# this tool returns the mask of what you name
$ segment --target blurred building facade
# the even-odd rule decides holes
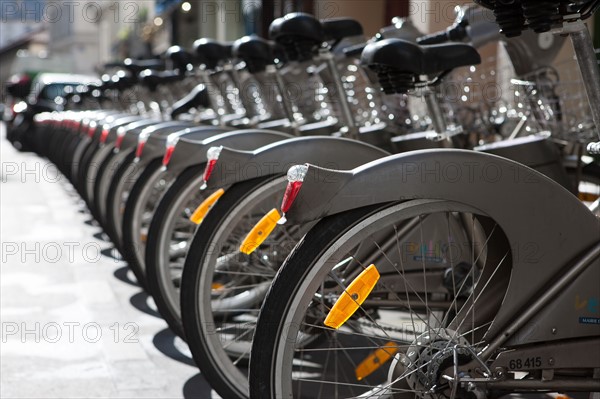
[[[112,1],[93,1],[75,2],[71,8],[59,21],[48,23],[51,40],[49,46],[49,51],[51,55],[65,60],[69,67],[69,72],[80,73],[92,73],[100,70],[103,64],[112,61],[123,59],[127,57],[143,58],[151,56],[150,51],[141,36],[141,29],[152,12],[153,1],[141,0],[133,0],[128,2]]]
[[[47,57],[47,44],[50,38],[41,14],[44,0],[20,0],[18,1],[0,1],[0,84],[6,81],[14,71],[20,69],[21,61],[31,57]]]
[[[388,25],[394,16],[409,16],[423,32],[437,31],[451,24],[454,18],[453,7],[470,1],[424,0],[188,0],[97,0],[93,1],[33,0],[0,0],[0,81],[4,82],[9,75],[30,68],[86,74],[100,72],[105,63],[122,60],[127,57],[145,58],[158,56],[173,44],[189,48],[196,39],[206,37],[227,41],[252,33],[267,36],[270,21],[291,11],[302,11],[314,14],[319,18],[352,17],[361,22],[368,37],[374,34],[383,26]],[[600,30],[596,30],[596,39],[600,46]]]
[[[197,38],[208,37],[224,41],[234,40],[246,34],[257,33],[252,28],[246,29],[244,13],[260,8],[261,2],[256,0],[251,1],[241,0],[192,0],[188,1],[176,0],[156,0],[155,9],[155,16],[146,29],[151,35],[151,41],[155,52],[159,53],[165,50],[169,45],[174,44],[189,48]],[[253,16],[245,19],[252,20],[260,18]]]
[[[174,44],[189,48],[197,38],[207,37],[225,41],[233,40],[246,34],[257,33],[266,37],[269,24],[273,19],[293,11],[301,11],[313,13],[320,18],[348,16],[356,18],[363,23],[368,34],[372,34],[398,13],[390,14],[389,9],[407,8],[408,1],[390,0],[217,0],[127,0],[66,1],[48,0],[2,0],[0,10],[0,64],[3,68],[2,82],[24,64],[5,61],[9,58],[14,61],[18,50],[29,50],[29,56],[45,58],[49,70],[53,71],[58,66],[61,72],[81,73],[86,74],[99,72],[105,63],[121,60],[127,57],[142,58],[157,56]],[[3,47],[7,49],[6,56],[1,56]]]

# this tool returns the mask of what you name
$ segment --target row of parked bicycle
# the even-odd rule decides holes
[[[600,392],[600,347],[600,233],[600,165],[584,151],[600,126],[599,70],[585,20],[600,6],[600,1],[522,1],[511,2],[487,1],[457,10],[457,22],[443,32],[423,37],[404,19],[365,42],[360,24],[350,19],[321,20],[304,13],[289,14],[272,22],[269,41],[252,35],[229,44],[203,38],[195,42],[193,54],[174,46],[164,56],[169,68],[157,61],[126,61],[101,81],[67,89],[65,111],[38,114],[22,141],[56,164],[80,194],[173,331],[187,342],[196,363],[215,391],[225,398],[342,397],[437,398],[497,398],[513,392]],[[485,104],[463,99],[451,102],[441,94],[460,70],[476,71],[482,59],[474,46],[502,40],[501,31],[515,38],[506,42],[519,80],[512,80],[516,104]],[[567,35],[571,37],[587,92],[590,107],[572,124],[551,68],[539,65],[552,62]],[[553,29],[553,45],[540,47],[539,35]]]

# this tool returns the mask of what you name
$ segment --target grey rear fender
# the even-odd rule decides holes
[[[107,142],[109,142],[116,138],[116,133],[119,127],[125,127],[133,123],[139,122],[143,122],[143,118],[139,116],[134,115],[122,116],[118,118],[110,120],[110,118],[106,119],[111,121],[103,123],[97,123],[96,132],[94,136],[94,140],[100,140],[100,135],[98,132],[104,131],[106,127],[108,130],[108,135],[106,138]]]
[[[488,334],[493,335],[550,282],[556,274],[573,264],[575,256],[581,256],[600,241],[600,221],[573,195],[561,186],[540,173],[521,164],[494,155],[463,150],[422,150],[392,156],[372,162],[350,171],[331,171],[311,165],[295,200],[286,216],[289,223],[304,223],[349,210],[376,204],[415,199],[447,200],[467,205],[480,211],[494,220],[508,238],[511,250],[512,272],[508,291],[498,315]]]
[[[140,130],[152,124],[161,123],[157,120],[153,120],[144,119],[129,123],[125,125],[117,126],[111,128],[105,142],[110,143],[116,141],[118,136],[118,132],[125,131],[125,132],[137,129]]]
[[[194,165],[198,165],[207,161],[206,156],[207,149],[213,146],[224,146],[244,150],[251,150],[275,142],[287,139],[294,137],[289,134],[271,130],[257,129],[248,129],[244,130],[236,130],[223,133],[217,133],[202,140],[188,140],[184,137],[179,140],[175,146],[171,160],[168,166],[169,171],[176,173]]]
[[[152,131],[148,134],[141,157],[141,161],[148,162],[154,158],[163,156],[166,148],[165,144],[168,137],[172,134],[176,134],[187,128],[185,125],[182,126],[175,124],[173,125],[163,126]]]
[[[324,136],[314,136],[312,137],[297,137],[269,144],[251,151],[241,151],[228,148],[222,149],[208,184],[208,188],[222,187],[238,182],[269,175],[280,174],[285,174],[291,166],[301,163],[311,163],[325,168],[347,170],[389,155],[389,153],[379,148],[363,142],[349,139]]]
[[[172,133],[190,126],[189,123],[178,121],[167,121],[153,124],[142,129],[137,136],[136,148],[142,141],[145,143],[142,155],[144,158],[148,158],[150,151],[154,154],[157,150],[154,140],[149,138]]]
[[[122,140],[120,147],[120,151],[130,147],[137,147],[138,138],[139,134],[147,127],[162,122],[153,120],[146,120],[137,122],[124,126],[120,126],[116,131],[116,136],[123,135]],[[110,134],[109,137],[110,140]]]

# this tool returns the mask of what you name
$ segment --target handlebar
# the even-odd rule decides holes
[[[587,149],[588,153],[592,155],[600,155],[600,142],[594,142],[588,144]]]
[[[425,45],[443,43],[449,40],[448,35],[446,31],[442,31],[440,32],[439,32],[428,35],[422,37],[417,39],[417,43]]]
[[[437,32],[427,35],[417,39],[417,43],[421,45],[441,44],[450,41],[461,41],[468,37],[468,31],[467,33],[466,23],[461,22],[461,23],[452,26],[445,30]]]
[[[363,43],[351,46],[350,46],[343,49],[343,53],[344,53],[346,57],[360,57],[361,54],[364,49],[368,43]]]

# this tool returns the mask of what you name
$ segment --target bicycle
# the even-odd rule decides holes
[[[251,398],[339,396],[420,398],[497,398],[512,392],[600,392],[597,370],[600,357],[589,354],[599,349],[597,319],[588,298],[597,298],[600,267],[599,220],[573,195],[539,173],[514,162],[483,153],[452,150],[414,152],[390,157],[350,171],[332,171],[310,165],[294,167],[290,172],[289,194],[284,200],[286,224],[303,225],[316,223],[297,245],[277,273],[260,311],[250,361]],[[495,1],[484,4],[511,15],[500,23],[509,34],[517,34],[528,20],[535,30],[560,29],[571,36],[580,64],[585,64],[593,53],[588,32],[580,19],[589,16],[600,5],[597,1],[566,3],[546,18],[533,18],[534,3],[522,1],[524,14]],[[597,71],[582,66],[582,74],[593,90],[600,85]],[[597,106],[591,110],[597,127],[600,121]],[[484,168],[497,169],[495,177],[485,175]],[[384,62],[384,66],[394,69],[393,63]],[[579,15],[569,14],[575,8]]]
[[[181,289],[183,319],[188,341],[197,362],[202,370],[210,376],[216,389],[226,396],[243,394],[233,392],[232,386],[241,388],[245,381],[243,371],[249,350],[256,313],[269,283],[278,267],[289,251],[309,226],[292,226],[291,231],[280,231],[276,237],[269,237],[269,242],[263,243],[264,249],[250,257],[234,254],[245,232],[269,209],[275,198],[284,192],[279,181],[284,180],[278,169],[293,159],[315,159],[342,168],[338,160],[320,153],[302,152],[301,146],[292,147],[291,139],[288,152],[278,148],[288,144],[284,141],[249,153],[216,148],[215,164],[211,165],[212,175],[216,175],[216,181],[209,181],[209,188],[214,190],[219,200],[209,199],[212,207],[197,230],[185,263]],[[539,168],[543,163],[550,167],[545,172],[559,180],[564,174],[559,159],[550,143],[544,138],[529,138],[518,146],[512,141],[513,150],[510,155]],[[543,162],[527,157],[528,147],[540,149],[545,154]],[[159,276],[163,285],[170,285],[171,275],[164,273]],[[438,133],[445,133],[445,127],[440,127]],[[237,364],[242,370],[235,370]],[[563,178],[563,184],[569,185]]]
[[[179,275],[183,261],[197,225],[189,220],[195,208],[207,199],[207,192],[199,190],[203,183],[205,165],[200,165],[195,170],[181,175],[164,194],[157,207],[148,231],[145,258],[148,284],[163,317],[168,320],[170,327],[182,337],[183,333],[179,308]],[[302,117],[291,116],[292,124],[296,124],[302,135],[316,135],[338,131],[341,125],[349,125],[338,120],[345,120],[340,106],[333,100],[328,104],[323,102],[327,107],[315,106],[314,97],[310,105],[306,99],[299,102],[302,106]],[[286,54],[288,59],[294,59],[300,71],[312,63],[313,52],[311,48],[322,42],[306,41],[299,48],[306,48],[299,55],[295,48],[296,42],[287,46],[293,49]],[[329,25],[331,41],[338,41],[358,32],[354,21],[341,20],[327,21]],[[363,144],[352,146],[352,154],[356,154],[357,158],[366,160],[365,156],[371,156],[373,151],[370,146]],[[299,125],[298,122],[306,119],[312,113],[312,109],[326,110],[326,118],[316,122]],[[317,149],[320,141],[315,137],[304,139],[308,149]],[[322,23],[313,18],[298,13],[298,18],[318,26]],[[336,139],[329,139],[329,150],[334,152]],[[346,25],[346,29],[330,29],[335,25],[340,26]],[[310,90],[302,90],[304,97],[314,92]],[[210,164],[215,160],[203,155]],[[299,36],[297,30],[292,29],[294,35]],[[300,106],[291,103],[289,108]],[[309,37],[315,33],[309,32],[305,34]],[[331,119],[332,112],[338,119]],[[379,151],[380,157],[385,153]],[[300,72],[300,76],[306,76]],[[333,112],[328,108],[334,108]],[[211,147],[207,146],[204,151]]]

